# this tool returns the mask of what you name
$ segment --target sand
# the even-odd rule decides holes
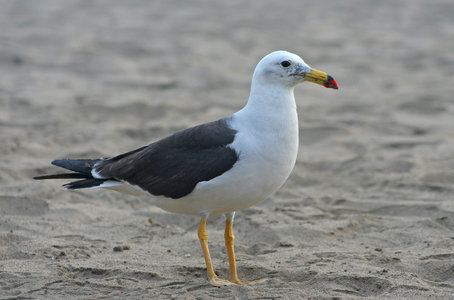
[[[454,28],[454,6],[451,0],[365,1],[163,1],[1,1],[0,12],[0,299],[183,298],[187,299],[232,298],[297,298],[342,297],[405,298],[452,297],[454,292]],[[306,83],[296,89],[301,133],[301,146],[296,168],[281,190],[256,207],[238,213],[235,227],[240,276],[245,279],[270,278],[264,285],[217,288],[208,284],[196,234],[197,218],[169,214],[150,205],[150,199],[133,197],[113,192],[66,191],[61,188],[62,181],[35,182],[30,178],[55,170],[48,164],[54,158],[108,156],[136,148],[180,129],[229,115],[244,105],[253,68],[262,55],[281,48],[301,54],[309,64],[332,74],[342,87],[338,92]],[[209,223],[211,250],[218,273],[225,278],[228,271],[223,239],[223,219],[215,219]]]

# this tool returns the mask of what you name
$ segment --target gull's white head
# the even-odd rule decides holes
[[[253,77],[253,81],[258,81],[265,84],[281,85],[289,87],[293,87],[299,83],[306,81],[313,82],[324,86],[328,88],[339,89],[335,79],[325,72],[312,68],[304,62],[302,58],[295,54],[285,51],[276,51],[267,55],[259,61],[255,69]]]

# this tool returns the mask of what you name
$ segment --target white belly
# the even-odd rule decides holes
[[[289,124],[278,128],[272,128],[274,132],[257,131],[239,130],[231,147],[235,149],[239,155],[239,159],[229,171],[209,181],[199,182],[192,193],[180,199],[160,198],[155,204],[161,208],[172,212],[190,214],[209,214],[213,215],[240,210],[250,207],[263,200],[282,186],[292,171],[296,160],[298,149],[298,129],[296,111]],[[235,128],[235,122],[231,126]]]

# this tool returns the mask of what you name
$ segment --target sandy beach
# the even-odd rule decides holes
[[[0,1],[0,299],[181,299],[229,299],[400,298],[454,297],[454,4],[452,0],[278,1],[73,1],[45,0],[41,1]],[[150,205],[151,199],[106,191],[65,191],[61,186],[65,181],[34,182],[31,177],[58,171],[49,164],[52,159],[106,157],[140,147],[180,129],[227,116],[240,109],[248,98],[250,79],[255,65],[263,55],[280,48],[300,54],[309,65],[333,74],[341,88],[337,91],[306,83],[295,89],[300,123],[300,151],[295,169],[284,187],[259,205],[238,213],[235,224],[239,274],[244,279],[268,278],[267,283],[251,286],[211,287],[206,278],[205,266],[196,233],[198,218],[170,214]],[[219,276],[227,277],[228,267],[223,238],[223,218],[209,222],[210,248]]]

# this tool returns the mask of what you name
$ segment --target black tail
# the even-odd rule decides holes
[[[111,179],[98,179],[93,177],[91,172],[95,164],[101,160],[97,159],[93,160],[87,159],[77,159],[73,160],[69,159],[63,159],[61,160],[55,160],[51,162],[53,165],[58,166],[71,171],[73,171],[76,173],[66,173],[47,175],[34,177],[35,180],[52,179],[75,179],[77,178],[82,180],[75,181],[62,185],[68,189],[77,189],[95,187],[100,185],[107,180]]]
[[[85,179],[68,183],[64,185],[63,186],[68,189],[76,189],[89,188],[99,186],[107,180],[108,179],[98,179],[93,178],[89,179]]]

